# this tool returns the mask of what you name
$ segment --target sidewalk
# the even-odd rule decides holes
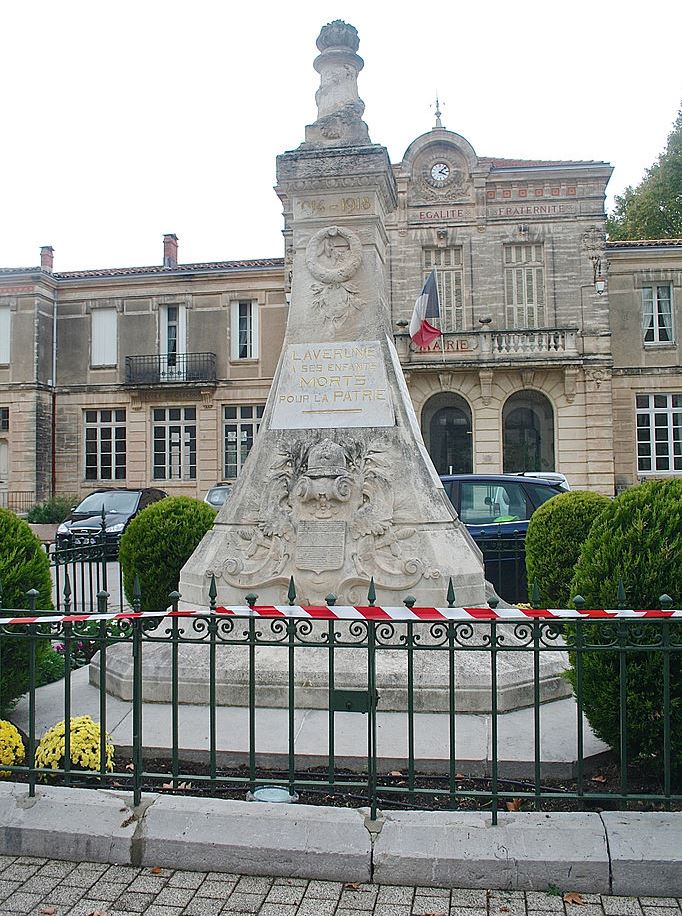
[[[261,916],[435,916],[623,916],[681,916],[680,899],[659,897],[621,897],[573,893],[570,887],[558,888],[553,893],[473,890],[364,884],[346,884],[313,880],[232,875],[223,873],[172,870],[155,867],[137,868],[128,866],[69,862],[42,858],[0,856],[0,914],[43,914],[47,916],[89,916],[94,913],[110,916],[215,916],[222,913],[246,913]]]

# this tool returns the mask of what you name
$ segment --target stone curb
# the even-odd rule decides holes
[[[317,879],[355,883],[372,881],[382,884],[530,890],[546,890],[550,884],[575,891],[640,896],[682,896],[682,813],[658,812],[556,813],[500,812],[498,825],[492,828],[490,815],[479,812],[386,811],[373,823],[364,810],[301,805],[280,805],[191,797],[148,795],[135,811],[129,794],[100,790],[39,786],[34,799],[28,797],[26,784],[0,783],[0,854],[41,856],[60,859]]]
[[[597,813],[500,813],[497,826],[492,827],[490,815],[482,813],[436,812],[386,812],[384,825],[374,845],[374,879],[377,883],[474,888],[497,888],[527,890],[545,890],[550,884],[571,890],[595,893],[609,893],[609,855],[603,823]]]

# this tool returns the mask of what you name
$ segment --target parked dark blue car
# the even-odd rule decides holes
[[[525,570],[525,538],[530,517],[537,508],[552,497],[569,489],[563,478],[549,479],[524,474],[514,475],[497,475],[461,474],[440,476],[445,489],[457,512],[483,553],[486,579],[491,582],[500,596],[511,603],[527,601],[528,595]]]

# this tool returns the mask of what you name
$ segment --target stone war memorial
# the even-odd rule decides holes
[[[408,592],[421,604],[441,603],[451,576],[459,602],[472,606],[485,602],[482,556],[453,511],[424,446],[393,342],[388,297],[386,215],[396,207],[396,187],[386,148],[370,141],[356,81],[362,66],[356,29],[339,21],[322,28],[315,66],[320,75],[317,121],[308,127],[301,147],[277,157],[277,191],[284,206],[286,243],[291,261],[291,299],[284,345],[259,433],[250,456],[214,526],[183,570],[179,589],[191,606],[206,605],[209,576],[216,575],[219,604],[243,604],[245,592],[257,592],[259,604],[283,603],[292,574],[301,604],[321,604],[333,593],[339,604],[365,604],[370,580],[374,579],[378,603],[399,604]]]
[[[372,581],[378,605],[397,606],[410,594],[419,606],[443,606],[451,579],[459,606],[486,606],[486,587],[481,553],[449,502],[423,441],[392,338],[388,291],[386,216],[396,208],[396,185],[386,149],[370,140],[356,81],[363,66],[356,28],[337,20],[321,28],[314,65],[320,76],[317,120],[305,129],[305,142],[277,159],[277,191],[284,208],[287,259],[290,266],[290,306],[284,344],[258,436],[230,498],[182,571],[179,589],[186,608],[208,608],[210,583],[215,580],[218,606],[245,606],[247,594],[256,594],[258,605],[285,605],[292,576],[298,605],[365,605]],[[465,713],[491,709],[490,659],[479,653],[463,653],[457,668],[458,707]],[[217,655],[216,698],[223,705],[248,705],[249,658],[241,646],[221,646]],[[499,659],[498,700],[501,711],[532,703],[533,663],[529,653],[509,653]],[[296,706],[324,708],[328,701],[328,654],[320,648],[302,650],[296,664]],[[448,670],[440,653],[420,652],[415,660],[416,706],[426,710],[447,710]],[[258,646],[256,665],[260,703],[271,706],[287,705],[287,654],[273,647]],[[180,646],[179,697],[185,703],[208,702],[208,659],[204,647]],[[382,651],[376,667],[382,709],[406,709],[405,651]],[[170,646],[145,646],[143,689],[147,701],[170,701]],[[541,663],[542,700],[565,696],[570,690],[559,674],[566,663],[562,655],[545,653]],[[359,652],[338,652],[336,687],[366,687],[366,659]],[[126,699],[131,695],[131,658],[113,649],[107,663],[107,686]]]

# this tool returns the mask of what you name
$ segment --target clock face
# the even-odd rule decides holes
[[[450,168],[448,164],[442,161],[435,162],[430,170],[430,174],[432,181],[438,184],[442,184],[446,182],[450,175]]]

